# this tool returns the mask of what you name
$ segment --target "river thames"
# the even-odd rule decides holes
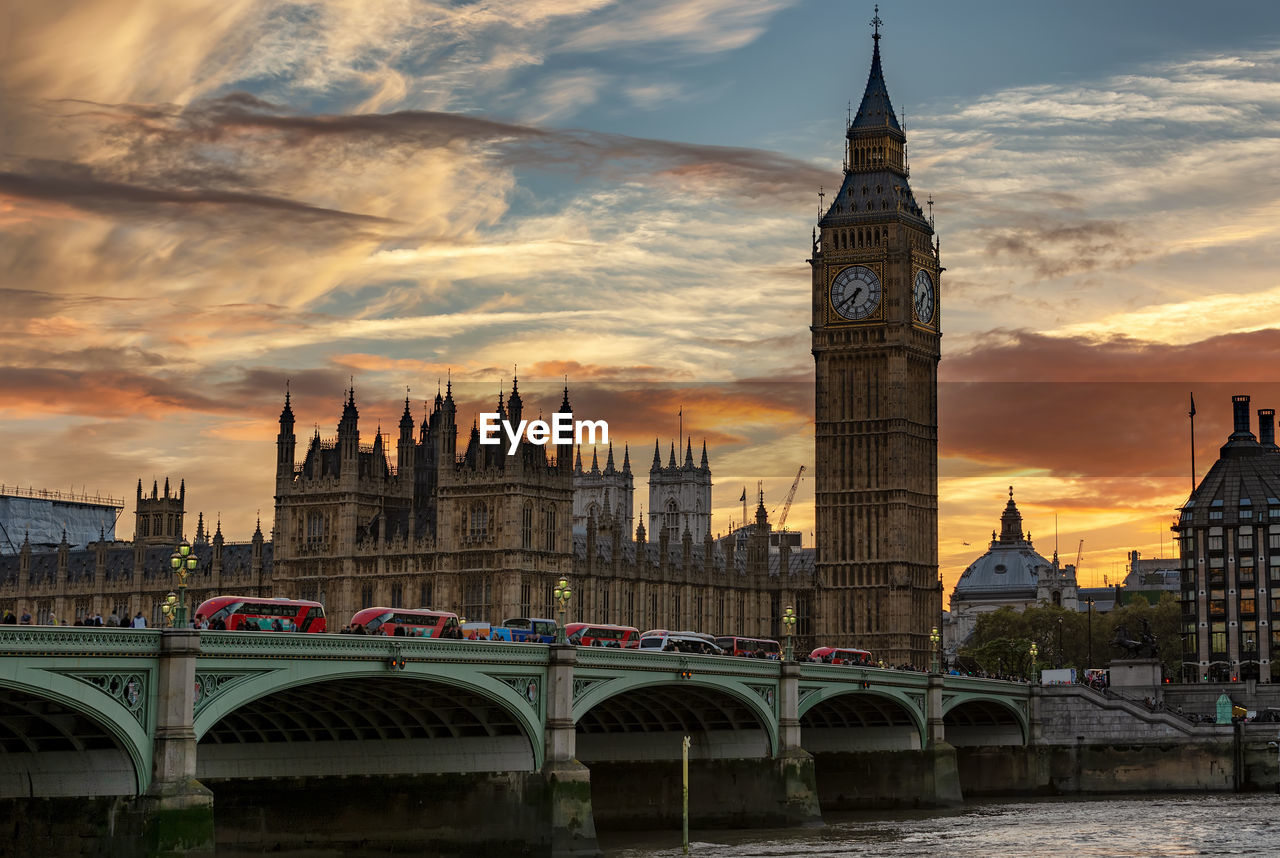
[[[1275,855],[1280,849],[1280,795],[1258,794],[1193,794],[976,802],[952,811],[870,811],[863,813],[826,814],[827,827],[815,829],[692,831],[690,854],[706,858],[843,858],[847,856],[892,856],[898,858],[933,856],[978,856],[996,858],[1031,856],[1234,856]],[[671,832],[602,832],[600,840],[607,858],[675,858],[682,855],[679,831]]]

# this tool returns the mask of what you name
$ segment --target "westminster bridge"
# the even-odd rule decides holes
[[[1093,719],[1132,742],[1189,735],[1185,725],[1079,691],[1062,697],[1021,683],[872,668],[629,650],[390,637],[210,631],[0,627],[0,798],[14,830],[60,854],[208,854],[216,841],[278,848],[363,842],[431,839],[441,844],[522,844],[515,854],[596,855],[595,823],[651,826],[679,819],[682,739],[690,736],[691,815],[701,825],[819,824],[822,810],[879,804],[938,805],[961,801],[961,788],[988,791],[991,770],[1017,789],[1042,787],[1062,760],[1027,757],[1032,745],[1081,745],[1080,725]],[[1076,778],[1089,776],[1075,754]]]

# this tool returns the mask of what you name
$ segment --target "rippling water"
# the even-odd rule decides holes
[[[953,811],[871,812],[852,814],[828,814],[825,828],[721,832],[691,831],[690,854],[704,858],[790,858],[842,858],[846,856],[980,856],[984,858],[1060,856],[1272,856],[1280,854],[1280,796],[1268,794],[1229,795],[1213,794],[975,803]],[[682,855],[679,830],[669,833],[601,833],[601,844],[609,858],[675,858]]]

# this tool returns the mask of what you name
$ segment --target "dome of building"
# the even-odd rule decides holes
[[[1001,530],[998,536],[994,531],[989,550],[975,561],[964,571],[953,592],[953,599],[1028,598],[1034,600],[1042,571],[1053,568],[1053,564],[1034,550],[1028,535],[1022,532],[1022,517],[1016,506],[1011,486],[1009,499],[1001,518]]]

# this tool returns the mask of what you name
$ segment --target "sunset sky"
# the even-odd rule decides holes
[[[363,441],[395,429],[408,387],[415,419],[450,371],[467,421],[518,373],[527,408],[554,410],[565,375],[578,416],[607,420],[644,478],[657,436],[665,449],[680,430],[708,442],[715,483],[713,531],[741,518],[740,493],[762,479],[769,509],[778,507],[800,464],[813,465],[808,252],[821,189],[839,188],[846,105],[859,103],[870,62],[872,3],[841,0],[542,0],[277,2],[154,0],[20,0],[7,4],[0,88],[0,484],[107,492],[127,502],[116,533],[130,537],[135,482],[186,478],[189,514],[220,518],[228,540],[248,540],[258,514],[271,526],[275,426],[289,378],[300,435],[334,436],[344,388],[354,378]],[[1191,488],[1188,394],[1196,393],[1196,467],[1202,477],[1229,430],[1231,393],[1253,394],[1254,408],[1280,405],[1280,4],[1258,2],[901,3],[881,2],[885,79],[910,143],[911,184],[920,203],[932,196],[942,254],[940,401],[940,556],[946,589],[984,548],[1012,486],[1038,549],[1051,555],[1055,517],[1068,563],[1084,539],[1083,584],[1122,577],[1126,551],[1168,552],[1170,519]],[[813,482],[806,477],[787,524],[811,539]]]

